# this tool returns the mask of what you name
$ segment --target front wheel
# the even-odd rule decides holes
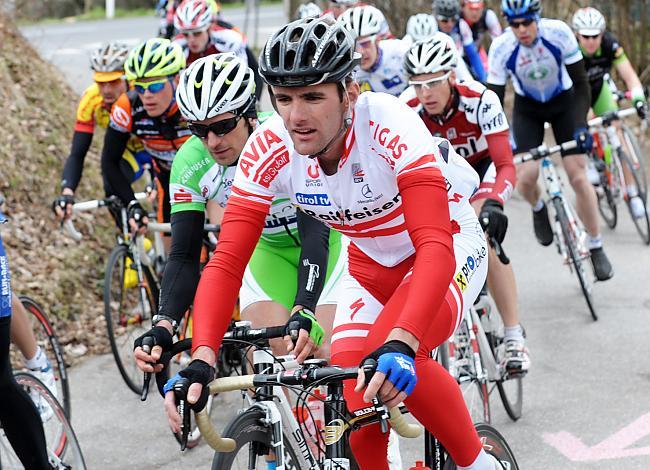
[[[620,162],[624,169],[627,168],[634,181],[626,183],[633,183],[637,189],[639,199],[643,207],[643,214],[635,214],[632,205],[632,200],[626,192],[625,196],[625,200],[632,219],[639,234],[646,245],[650,244],[650,217],[648,213],[647,200],[647,194],[644,188],[644,182],[639,171],[626,153],[622,151],[619,154]],[[641,170],[644,170],[641,165]]]
[[[488,424],[484,423],[480,423],[475,426],[485,452],[494,457],[500,462],[501,466],[499,470],[518,470],[519,466],[509,445],[505,439],[495,428]],[[459,467],[449,458],[442,469],[447,470],[455,470]]]
[[[257,408],[250,408],[230,422],[223,433],[223,437],[233,438],[236,442],[236,449],[232,452],[216,452],[213,459],[212,470],[219,470],[240,469],[244,470],[252,468],[265,469],[268,461],[273,459],[269,455],[269,450],[271,446],[272,436],[270,427],[262,422],[266,417],[264,412]],[[284,445],[284,462],[286,470],[301,470],[300,450],[292,448],[292,441],[285,433],[283,437]]]

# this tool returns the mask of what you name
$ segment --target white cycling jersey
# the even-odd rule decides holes
[[[533,44],[529,47],[521,45],[510,27],[492,42],[488,55],[488,67],[489,71],[487,82],[496,85],[505,85],[508,77],[512,77],[514,90],[518,95],[527,97],[539,102],[547,102],[564,91],[571,89],[573,83],[567,71],[566,66],[577,62],[583,58],[575,36],[567,24],[558,20],[542,18],[538,23],[538,30],[537,37]]]
[[[345,150],[336,173],[330,176],[324,174],[317,160],[298,154],[281,118],[277,114],[260,126],[249,139],[240,157],[231,198],[240,198],[265,210],[277,194],[285,194],[303,211],[350,238],[368,256],[384,266],[394,266],[413,254],[415,250],[407,230],[403,214],[402,201],[397,182],[404,175],[434,168],[439,170],[446,179],[449,198],[448,209],[456,231],[462,233],[483,233],[468,199],[479,185],[478,175],[451,147],[448,141],[431,136],[421,119],[405,104],[390,95],[369,92],[361,95],[355,105],[352,123],[346,134]]]
[[[387,40],[382,40],[377,43],[379,55],[376,63],[371,70],[367,71],[357,68],[356,79],[360,86],[362,92],[368,91],[383,92],[397,96],[408,86],[408,80],[403,67],[404,58],[409,48],[409,44],[405,41],[398,39],[391,39]]]

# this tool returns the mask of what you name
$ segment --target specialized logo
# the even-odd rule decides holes
[[[303,205],[320,206],[331,206],[331,203],[327,194],[316,194],[300,193],[296,193],[296,199],[298,203]]]
[[[352,312],[350,318],[352,320],[356,314],[360,311],[360,309],[364,307],[365,305],[362,298],[360,298],[356,300],[350,305],[350,308]]]

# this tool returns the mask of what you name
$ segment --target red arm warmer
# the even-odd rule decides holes
[[[508,131],[504,131],[495,134],[485,135],[487,142],[490,156],[495,165],[497,174],[495,184],[491,191],[487,196],[487,198],[493,199],[503,204],[510,198],[516,184],[516,171],[511,147],[508,136]]]
[[[231,196],[226,209],[215,253],[203,270],[194,301],[193,312],[194,328],[192,342],[193,351],[200,346],[209,346],[216,354],[230,322],[240,289],[245,268],[259,239],[267,212],[262,211],[249,204]]]
[[[398,177],[398,186],[402,195],[405,223],[416,251],[408,297],[401,316],[395,325],[408,331],[420,340],[432,321],[431,315],[436,313],[444,300],[455,270],[455,260],[446,186],[445,180],[439,170],[434,168],[427,168]]]

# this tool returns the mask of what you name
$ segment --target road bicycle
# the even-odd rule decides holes
[[[32,374],[23,372],[15,372],[14,376],[18,384],[23,387],[34,402],[40,414],[45,434],[49,461],[54,469],[67,470],[82,470],[86,468],[84,458],[79,443],[62,407],[57,400],[43,383]],[[0,428],[0,470],[16,470],[24,468],[13,451],[5,435]]]
[[[31,322],[37,344],[45,353],[53,369],[55,379],[57,396],[66,413],[66,417],[70,420],[71,410],[71,403],[68,376],[63,354],[57,337],[42,306],[30,297],[23,295],[18,297],[27,312],[33,317]],[[22,356],[13,344],[11,350],[11,362],[13,370],[19,370],[24,369]]]
[[[597,118],[590,120],[589,124],[594,138],[594,146],[591,152],[591,157],[594,161],[600,177],[600,185],[596,187],[599,211],[607,225],[612,229],[616,227],[618,220],[618,212],[617,208],[621,200],[625,202],[635,227],[645,244],[650,244],[650,218],[647,205],[647,180],[643,159],[643,155],[632,131],[624,124],[620,124],[620,132],[626,145],[621,140],[616,124],[625,117],[636,114],[636,110],[632,108],[608,112]],[[630,186],[635,187],[643,207],[643,216],[635,217],[631,202],[632,196],[629,191]],[[631,177],[632,181],[625,180]]]
[[[388,421],[399,435],[409,438],[421,436],[421,426],[407,422],[399,408],[388,411],[377,397],[370,406],[351,415],[347,410],[343,392],[343,381],[357,377],[358,369],[327,366],[325,360],[308,360],[299,366],[293,356],[274,357],[266,345],[253,351],[254,375],[216,378],[209,386],[209,395],[237,390],[251,390],[252,395],[244,394],[250,406],[236,416],[227,426],[222,437],[217,433],[206,409],[194,415],[205,441],[216,451],[211,468],[220,470],[265,468],[267,460],[274,460],[277,469],[350,469],[355,462],[348,451],[350,433],[364,426],[380,423],[383,431],[388,432]],[[307,396],[315,396],[313,389],[323,386],[328,390],[323,401],[325,425],[321,436],[306,436],[294,414],[283,389],[294,391],[298,394],[298,405],[305,402]],[[494,454],[506,469],[518,469],[515,457],[503,437],[491,426],[482,423],[477,428],[487,452]],[[226,341],[237,341],[247,345],[257,342],[284,336],[285,326],[251,329],[249,322],[240,322]],[[425,461],[430,468],[438,470],[456,468],[439,441],[425,432]],[[182,390],[185,385],[182,378],[173,388],[183,421],[183,434],[187,433],[190,412]],[[190,346],[192,342],[186,341],[175,344],[170,354],[174,354]],[[315,453],[306,439],[313,439],[318,448]],[[368,373],[375,369],[369,364]]]
[[[515,163],[519,164],[523,162],[541,160],[542,179],[548,199],[551,201],[550,209],[553,214],[551,226],[553,231],[555,244],[559,253],[570,270],[575,273],[578,278],[581,289],[591,315],[594,321],[598,319],[592,295],[593,287],[593,277],[588,275],[586,267],[590,259],[590,252],[587,242],[587,233],[569,200],[563,193],[563,185],[555,166],[550,156],[568,150],[574,149],[577,145],[575,141],[570,141],[550,148],[543,144],[515,158]]]

